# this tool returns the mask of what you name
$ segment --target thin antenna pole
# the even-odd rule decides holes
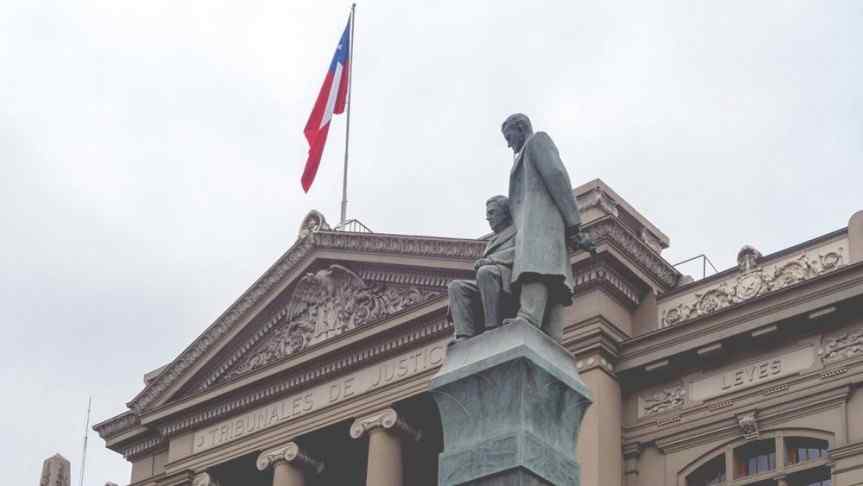
[[[355,60],[354,53],[354,45],[355,19],[356,3],[353,3],[351,9],[350,20],[351,28],[350,35],[348,84],[347,97],[347,109],[345,138],[344,161],[343,174],[342,195],[340,219],[340,224],[344,225],[347,218],[347,188],[348,166],[349,144],[352,92],[352,72]]]
[[[88,436],[90,419],[91,415],[92,405],[92,396],[90,396],[88,402],[88,408],[85,423],[83,443],[83,447],[81,465],[80,481],[79,485],[83,486],[84,484],[86,465],[86,460],[88,441]]]

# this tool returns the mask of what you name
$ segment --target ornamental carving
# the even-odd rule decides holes
[[[324,470],[324,463],[313,458],[301,450],[297,443],[290,442],[285,445],[270,449],[261,453],[258,457],[256,464],[258,470],[263,471],[276,464],[280,461],[284,461],[288,463],[294,463],[298,466],[307,468],[319,474]]]
[[[300,229],[298,233],[298,238],[302,239],[322,230],[329,230],[331,229],[322,213],[316,210],[311,210],[303,220],[300,226]]]
[[[302,277],[294,291],[285,312],[277,314],[275,325],[267,338],[249,353],[234,367],[222,377],[222,381],[250,372],[303,350],[309,346],[319,343],[348,331],[394,315],[411,307],[442,297],[443,291],[401,286],[367,283],[358,275],[342,265],[331,265],[326,268]]]
[[[714,287],[701,292],[694,292],[691,298],[663,310],[661,316],[661,327],[674,325],[684,321],[711,314],[731,306],[787,287],[833,271],[842,266],[845,260],[844,248],[840,246],[815,255],[805,253],[795,258],[775,264],[771,267],[758,266],[760,255],[754,248],[744,247],[739,256],[739,268],[749,270],[739,273],[734,279],[725,281]]]
[[[651,393],[641,397],[641,416],[648,416],[658,414],[673,409],[680,408],[685,404],[687,396],[686,388],[683,384]]]
[[[414,428],[401,418],[393,408],[387,408],[378,412],[356,419],[350,428],[350,436],[354,439],[359,439],[368,432],[378,427],[394,431],[404,435],[412,440],[417,441],[422,440],[422,432]]]
[[[317,248],[357,251],[372,253],[394,253],[432,257],[448,257],[472,261],[481,256],[486,242],[445,238],[413,237],[379,234],[363,234],[329,231],[323,226],[296,241],[292,247],[245,293],[177,358],[171,363],[138,395],[129,402],[130,408],[139,414],[151,404],[160,398],[206,353],[230,330],[242,322],[248,311],[254,308]]]
[[[863,331],[858,330],[854,332],[846,332],[826,340],[825,344],[818,352],[823,362],[828,363],[837,361],[863,354]]]
[[[745,439],[748,440],[758,438],[760,434],[755,411],[742,414],[737,416],[738,424]]]
[[[201,472],[194,477],[192,482],[192,486],[221,486],[219,482],[214,478],[213,478],[211,474],[207,472]]]
[[[633,258],[637,264],[647,270],[652,277],[666,288],[671,288],[676,286],[681,275],[653,249],[631,232],[621,226],[619,222],[611,217],[586,226],[585,230],[589,236],[595,243],[608,242],[619,248]]]

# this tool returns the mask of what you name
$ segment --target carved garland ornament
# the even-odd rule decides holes
[[[302,278],[294,291],[283,319],[267,339],[255,349],[237,366],[226,373],[221,381],[225,381],[257,369],[301,351],[307,347],[348,331],[396,314],[411,307],[442,297],[442,290],[428,290],[415,287],[400,287],[366,283],[358,275],[341,265],[332,265],[313,274],[309,273]]]
[[[770,269],[759,267],[752,268],[749,260],[745,260],[741,268],[751,268],[749,271],[739,274],[733,283],[722,282],[719,286],[703,292],[696,292],[693,299],[688,303],[681,303],[664,311],[660,321],[664,327],[713,313],[739,303],[795,284],[835,270],[843,265],[843,247],[812,257],[805,253],[795,259],[777,265]]]
[[[673,387],[658,391],[641,397],[643,405],[642,410],[643,417],[658,414],[670,410],[682,407],[686,403],[687,393],[685,385],[678,385]]]

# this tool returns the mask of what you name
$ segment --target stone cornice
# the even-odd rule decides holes
[[[623,343],[620,370],[625,371],[634,370],[655,361],[708,345],[736,335],[753,331],[766,325],[791,318],[829,306],[863,293],[863,263],[844,266],[832,272],[750,301],[746,305],[738,306],[676,326],[665,327],[633,337]]]
[[[432,258],[458,259],[470,261],[481,255],[485,245],[483,241],[472,240],[364,233],[354,233],[331,231],[319,231],[308,233],[302,237],[205,331],[137,395],[127,405],[138,414],[164,396],[189,368],[218,343],[225,334],[244,321],[247,313],[271,294],[290,272],[316,249],[331,249],[374,254],[396,254]]]
[[[596,316],[572,326],[568,326],[562,342],[568,350],[580,359],[594,353],[599,353],[612,364],[616,363],[619,356],[621,343],[625,341],[627,337],[625,333],[612,323],[601,316]]]
[[[574,271],[574,277],[576,282],[575,293],[581,293],[593,288],[600,288],[627,307],[633,309],[639,304],[643,291],[633,284],[632,279],[625,278],[619,271],[615,270],[605,256],[599,256],[582,265],[578,265]]]
[[[103,421],[93,426],[93,429],[104,439],[109,439],[132,429],[140,423],[139,417],[129,410],[121,414]]]
[[[669,263],[616,219],[612,217],[606,217],[586,225],[585,230],[594,242],[598,245],[606,243],[628,257],[630,262],[642,270],[661,290],[666,291],[672,288],[677,284],[681,274]]]
[[[154,425],[163,436],[173,436],[195,427],[200,427],[219,420],[229,415],[239,413],[268,402],[279,396],[306,388],[314,384],[343,374],[360,366],[368,365],[393,354],[421,343],[445,336],[452,332],[452,326],[439,311],[438,313],[406,326],[390,338],[352,347],[349,352],[341,354],[329,354],[320,360],[292,370],[290,374],[279,376],[277,380],[247,390],[243,393],[235,393],[233,398],[199,408],[176,419],[170,419]]]
[[[830,451],[830,459],[836,460],[863,455],[863,440],[858,442],[852,443],[847,445],[835,448]]]
[[[772,256],[767,259],[758,256],[758,251],[748,246],[741,251],[739,268],[724,272],[720,278],[712,277],[706,281],[688,286],[685,292],[678,291],[660,297],[657,303],[661,327],[673,326],[736,306],[794,285],[840,269],[849,262],[849,243],[842,233],[829,240],[818,240],[818,245],[805,247],[790,254],[784,253],[779,257]]]
[[[150,454],[158,449],[167,448],[167,442],[164,437],[154,434],[149,434],[142,438],[130,442],[117,449],[128,461],[133,461]]]

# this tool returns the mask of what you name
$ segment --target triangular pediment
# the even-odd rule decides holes
[[[422,285],[411,281],[411,275],[392,270],[386,272],[364,271],[365,278],[344,265],[335,263],[326,265],[306,274],[290,289],[288,298],[257,322],[245,338],[236,340],[216,366],[180,394],[186,395],[204,391],[219,384],[234,380],[290,358],[311,348],[322,345],[342,335],[395,317],[446,297],[446,278],[428,279]],[[380,280],[369,279],[379,276]]]
[[[171,401],[217,388],[223,383],[249,375],[310,349],[326,345],[327,341],[345,333],[381,322],[445,299],[447,281],[466,275],[470,270],[472,261],[483,253],[484,241],[473,240],[333,231],[322,225],[315,226],[304,221],[298,241],[222,315],[173,361],[162,370],[128,405],[138,415]]]

